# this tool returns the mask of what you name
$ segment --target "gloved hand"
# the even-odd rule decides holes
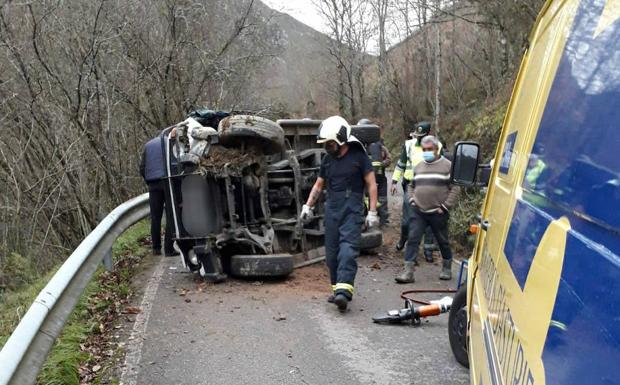
[[[311,220],[312,219],[314,215],[313,211],[313,207],[311,207],[307,205],[304,204],[301,211],[300,218],[303,222],[307,222]]]
[[[374,228],[379,226],[380,220],[377,211],[368,211],[367,218],[366,216],[365,223],[368,228]]]

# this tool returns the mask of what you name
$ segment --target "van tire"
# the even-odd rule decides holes
[[[466,286],[464,283],[460,288],[455,295],[450,310],[448,324],[449,340],[452,352],[456,360],[464,367],[469,368],[469,361],[467,343],[468,343],[467,336],[467,293]]]
[[[357,126],[351,126],[351,134],[357,138],[361,142],[365,144],[373,143],[379,141],[381,138],[380,128],[375,125],[361,125]]]
[[[261,117],[249,115],[235,115],[226,118],[220,121],[218,128],[219,143],[226,147],[240,147],[244,144],[260,149],[264,155],[271,155],[282,152],[285,138],[283,129],[276,123],[272,121]]]
[[[371,231],[362,232],[361,236],[360,245],[360,250],[364,250],[364,251],[373,249],[377,248],[381,246],[383,242],[382,233],[380,230],[369,230]]]
[[[292,254],[282,254],[254,255],[233,255],[230,260],[230,273],[236,277],[249,278],[276,278],[285,277],[293,272],[294,260]]]

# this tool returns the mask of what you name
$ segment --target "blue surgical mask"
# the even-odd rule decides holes
[[[429,163],[434,161],[435,159],[435,153],[432,151],[424,151],[422,155],[425,162]]]

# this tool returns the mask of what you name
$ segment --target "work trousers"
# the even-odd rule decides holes
[[[328,190],[328,196],[325,207],[325,237],[326,261],[330,274],[330,280],[334,294],[342,294],[351,299],[353,294],[354,282],[357,270],[357,258],[360,252],[360,245],[364,211],[363,194],[347,191],[337,192]]]
[[[402,186],[403,188],[403,202],[402,211],[401,228],[401,232],[400,236],[402,240],[407,239],[409,235],[409,230],[411,219],[413,215],[412,207],[408,202],[408,186],[410,182],[403,178]],[[430,226],[425,229],[424,238],[424,250],[425,254],[432,254],[433,250],[435,250],[434,238]]]
[[[376,174],[376,179],[378,191],[378,204],[377,210],[380,220],[380,226],[387,224],[389,218],[388,195],[388,180],[384,174]]]
[[[166,215],[166,223],[164,239],[164,253],[169,254],[174,253],[173,244],[173,221],[171,204],[168,205],[167,182],[162,180],[163,181],[148,182],[150,211],[151,229],[151,237],[153,250],[161,250],[162,243],[161,240],[161,223],[164,210]]]
[[[416,260],[419,246],[426,229],[430,227],[438,243],[443,259],[448,260],[452,259],[452,254],[449,242],[448,231],[448,226],[449,214],[445,212],[441,214],[435,213],[427,214],[422,212],[416,207],[411,208],[413,215],[410,224],[409,236],[405,253],[405,261],[411,262]]]

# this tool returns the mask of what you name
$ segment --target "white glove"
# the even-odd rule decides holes
[[[302,208],[302,210],[300,216],[301,221],[306,222],[310,221],[313,217],[314,215],[313,211],[313,207],[304,204]]]
[[[377,213],[377,211],[368,211],[367,218],[366,216],[365,223],[368,228],[373,228],[378,227],[380,222],[379,217]]]

